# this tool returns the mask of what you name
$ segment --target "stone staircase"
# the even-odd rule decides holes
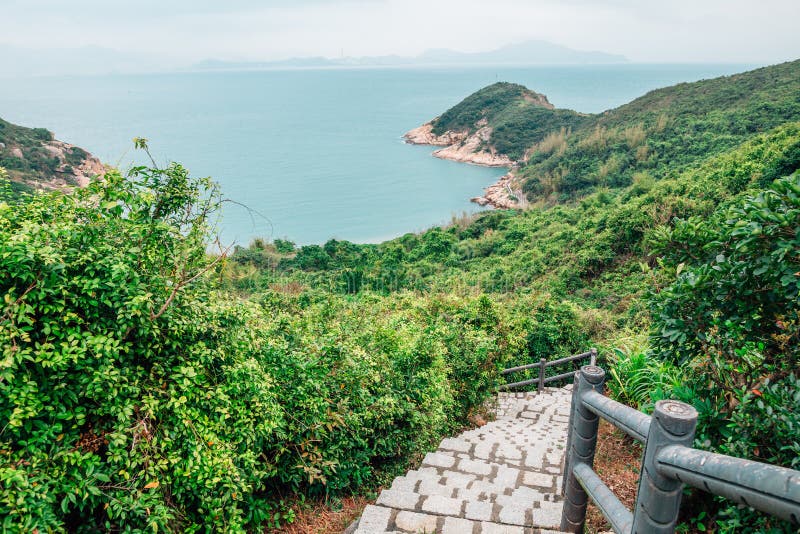
[[[404,533],[485,534],[531,534],[556,532],[560,524],[562,504],[560,488],[565,452],[571,395],[571,386],[564,388],[545,388],[544,393],[499,393],[497,399],[496,420],[453,438],[444,439],[436,452],[428,453],[419,468],[395,479],[390,487],[381,492],[375,504],[366,507],[360,519],[346,531],[355,534]]]

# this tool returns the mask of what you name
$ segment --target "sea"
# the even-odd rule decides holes
[[[431,158],[434,148],[404,144],[403,133],[432,119],[478,89],[498,81],[517,82],[546,95],[555,106],[592,114],[617,107],[655,88],[749,70],[753,65],[666,65],[628,64],[595,66],[313,69],[199,72],[8,79],[0,82],[0,117],[23,126],[48,128],[61,140],[81,146],[107,163],[125,170],[143,157],[133,150],[133,137],[146,137],[158,165],[179,161],[195,176],[210,176],[220,184],[225,199],[217,230],[222,243],[246,245],[254,238],[287,239],[299,244],[321,244],[332,238],[364,243],[381,241],[448,222],[451,218],[483,209],[469,202],[506,171]]]

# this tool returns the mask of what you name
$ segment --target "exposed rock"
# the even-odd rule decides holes
[[[449,146],[463,141],[468,135],[468,131],[458,132],[453,132],[449,131],[440,136],[433,134],[433,124],[429,122],[406,133],[404,137],[407,143],[412,144],[439,146]]]
[[[476,124],[479,128],[476,132],[470,135],[468,131],[453,132],[449,131],[439,136],[433,134],[433,123],[427,123],[406,133],[403,138],[410,144],[416,144],[438,146],[444,147],[433,152],[433,156],[444,159],[460,162],[493,167],[509,167],[514,164],[513,160],[504,155],[496,153],[494,149],[489,146],[488,142],[491,138],[492,128],[486,125],[486,121],[483,119]]]
[[[78,166],[71,166],[67,163],[66,154],[79,147],[63,142],[56,140],[45,143],[44,148],[60,160],[60,164],[56,172],[64,175],[65,182],[72,182],[81,187],[85,187],[90,181],[92,177],[104,175],[106,171],[105,167],[98,158],[86,152],[86,155]],[[60,177],[55,177],[56,181]]]
[[[39,170],[32,172],[10,171],[10,176],[12,180],[23,183],[35,189],[64,189],[75,186],[84,187],[89,184],[92,177],[105,175],[106,169],[99,159],[74,145],[56,140],[42,142],[39,149],[45,151],[49,157],[57,160],[58,162],[52,171]],[[16,146],[4,147],[9,155],[25,160],[26,156],[22,147]],[[76,152],[82,157],[76,166],[75,162],[75,156]]]
[[[533,91],[528,91],[523,95],[523,99],[526,101],[547,109],[555,109],[555,107],[547,98],[544,94],[537,93]]]
[[[492,128],[488,126],[483,126],[474,133],[459,142],[433,152],[433,156],[454,161],[492,167],[510,167],[515,163],[508,156],[499,154],[491,147],[488,144],[492,132]]]
[[[511,209],[524,208],[526,203],[524,194],[520,189],[514,190],[514,180],[515,176],[511,170],[499,178],[497,182],[487,187],[483,196],[471,198],[471,201],[482,206],[490,205],[498,209]]]

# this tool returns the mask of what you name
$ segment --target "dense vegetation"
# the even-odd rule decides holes
[[[493,130],[488,143],[499,152],[521,162],[519,177],[530,200],[558,201],[606,187],[615,188],[626,187],[635,182],[672,176],[704,159],[735,147],[755,134],[765,132],[787,121],[800,121],[800,60],[729,76],[682,84],[653,91],[621,107],[597,115],[582,115],[566,110],[553,110],[542,107],[534,98],[536,94],[516,84],[498,83],[474,93],[433,121],[434,133],[467,128],[474,131],[479,120],[484,119]]]
[[[207,253],[210,215],[221,200],[211,181],[191,179],[179,164],[163,169],[137,167],[125,176],[113,172],[84,190],[19,198],[5,189],[0,205],[0,288],[5,302],[0,320],[0,512],[5,530],[251,530],[292,520],[285,503],[301,495],[337,495],[385,481],[444,435],[468,423],[498,382],[501,367],[564,354],[597,344],[609,373],[608,391],[623,402],[648,410],[656,400],[670,396],[694,404],[702,414],[696,446],[798,468],[800,415],[798,284],[800,240],[800,122],[795,121],[797,62],[733,77],[657,91],[605,115],[582,120],[604,121],[605,130],[547,122],[529,165],[590,163],[595,145],[574,143],[576,136],[600,132],[612,154],[634,150],[627,141],[609,142],[604,131],[639,140],[635,148],[663,143],[647,172],[624,167],[609,171],[607,186],[591,183],[525,211],[495,211],[454,219],[451,225],[369,246],[340,241],[297,247],[287,240],[257,241],[224,257]],[[720,531],[792,532],[788,524],[708,498],[698,492],[687,500],[685,523]],[[535,156],[544,141],[558,143],[567,143],[545,157]],[[735,124],[748,120],[756,113],[752,126],[733,133]],[[509,110],[499,105],[495,118]]]
[[[0,455],[0,506],[5,530],[154,528],[177,531],[204,527],[226,532],[283,520],[278,506],[282,495],[341,491],[377,481],[376,476],[406,466],[408,459],[463,423],[493,386],[501,354],[522,351],[505,318],[487,298],[433,298],[420,301],[411,295],[348,301],[315,291],[293,296],[273,291],[242,303],[215,291],[211,274],[221,260],[205,256],[208,215],[219,199],[210,181],[190,179],[184,169],[175,164],[164,170],[136,168],[125,178],[114,172],[85,189],[66,194],[54,193],[0,204],[0,288],[5,302],[0,327],[4,347],[0,367]]]

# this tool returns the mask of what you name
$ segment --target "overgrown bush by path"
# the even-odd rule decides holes
[[[307,290],[298,294],[270,291],[251,301],[240,301],[212,287],[221,259],[206,255],[209,218],[219,200],[209,180],[193,180],[179,164],[165,169],[135,168],[127,178],[114,171],[85,190],[0,201],[0,340],[0,515],[4,531],[96,530],[240,531],[288,521],[280,501],[306,494],[341,492],[381,480],[461,424],[494,388],[501,352],[521,350],[490,299],[420,298],[413,294],[355,299]]]
[[[678,221],[673,228],[656,233],[656,245],[664,254],[664,265],[678,273],[676,279],[653,298],[653,347],[668,367],[681,365],[681,384],[672,388],[672,395],[696,406],[700,416],[696,440],[698,446],[727,454],[797,469],[800,450],[800,388],[798,384],[800,312],[800,173],[796,172],[736,204],[718,209],[708,220],[694,218]],[[710,516],[722,533],[742,528],[762,532],[794,532],[790,524],[731,505],[719,498]]]

